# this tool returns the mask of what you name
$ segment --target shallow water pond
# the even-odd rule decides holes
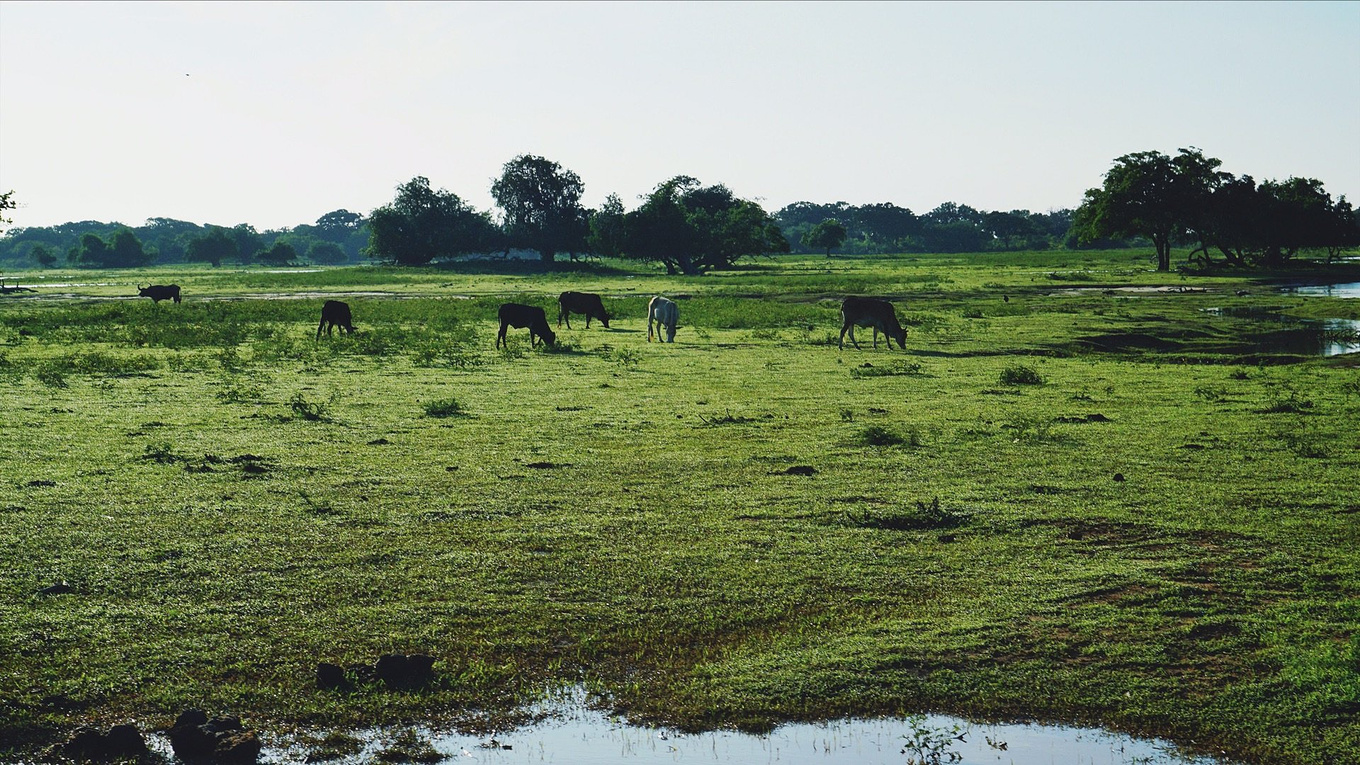
[[[1318,285],[1299,285],[1282,287],[1281,292],[1298,295],[1331,297],[1338,298],[1360,298],[1360,282],[1343,283]]]
[[[406,731],[408,745],[413,738],[451,762],[476,762],[510,765],[529,763],[647,765],[653,763],[782,763],[790,765],[901,765],[914,761],[984,765],[1223,765],[1227,761],[1179,754],[1168,742],[1136,738],[1099,729],[1021,724],[983,724],[943,715],[786,724],[763,736],[725,730],[691,735],[661,728],[632,725],[587,706],[584,692],[578,691],[566,698],[540,704],[529,711],[544,716],[538,724],[483,736],[427,731]],[[302,746],[265,749],[260,761],[280,765],[322,761],[346,764],[396,760],[390,751],[400,731],[353,731],[361,749],[340,757],[319,759],[319,751]],[[163,737],[154,736],[153,748],[169,756],[170,750]]]
[[[1327,357],[1360,352],[1360,320],[1344,319],[1301,319],[1288,316],[1267,308],[1242,307],[1205,309],[1210,314],[1248,320],[1262,324],[1262,332],[1251,334],[1248,339],[1264,352],[1319,356]]]

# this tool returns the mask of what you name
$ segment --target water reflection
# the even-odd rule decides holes
[[[1244,336],[1264,353],[1283,353],[1327,357],[1360,352],[1360,320],[1344,319],[1301,319],[1284,315],[1277,309],[1254,307],[1237,307],[1233,308],[1209,308],[1206,312],[1216,315],[1249,320],[1271,328]]]
[[[1299,285],[1282,287],[1281,292],[1292,294],[1310,296],[1321,296],[1339,298],[1360,298],[1360,282],[1318,285]]]

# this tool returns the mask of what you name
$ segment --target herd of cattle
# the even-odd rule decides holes
[[[891,350],[893,339],[905,351],[906,330],[901,326],[891,302],[874,298],[846,297],[841,306],[842,326],[838,345],[842,349],[847,332],[856,349],[860,348],[854,336],[854,327],[873,328],[873,346],[877,347],[879,331],[883,333]],[[556,333],[549,325],[545,311],[539,307],[515,303],[501,304],[498,311],[499,327],[496,342],[496,349],[507,343],[506,336],[508,328],[529,329],[531,348],[540,340],[549,345],[556,343]],[[558,329],[565,322],[569,330],[571,314],[585,314],[587,330],[592,319],[598,320],[605,328],[609,328],[610,318],[599,295],[566,290],[559,296]],[[652,342],[654,329],[657,340],[661,341],[662,330],[666,335],[665,342],[673,343],[678,321],[678,308],[675,302],[665,297],[657,296],[650,300],[647,308],[648,342]],[[330,337],[336,326],[349,333],[355,332],[350,306],[343,301],[327,300],[323,306],[316,337],[319,341],[323,331]],[[145,288],[138,285],[139,296],[151,298],[155,304],[166,299],[181,303],[180,287],[176,285],[151,285]]]

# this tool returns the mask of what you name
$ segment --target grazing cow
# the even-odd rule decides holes
[[[171,299],[177,304],[181,303],[180,287],[177,285],[152,285],[145,287],[138,285],[139,297],[149,297],[157,304],[162,300]]]
[[[584,314],[586,318],[586,325],[588,329],[592,318],[599,319],[605,328],[609,328],[609,318],[599,295],[570,291],[562,292],[559,298],[559,306],[558,329],[562,326],[564,318],[570,330],[570,317],[572,313]]]
[[[848,297],[843,302],[841,311],[843,320],[843,324],[840,334],[839,347],[843,349],[843,344],[847,331],[856,349],[860,348],[854,336],[855,326],[873,328],[874,345],[876,349],[878,332],[882,331],[887,338],[888,348],[892,349],[892,340],[896,339],[901,348],[905,350],[906,331],[900,325],[892,304],[883,300],[868,298]]]
[[[332,336],[333,328],[339,326],[344,332],[353,333],[355,329],[352,324],[352,316],[350,307],[346,302],[331,300],[327,300],[322,307],[321,318],[315,339],[319,340],[324,329],[328,337]]]
[[[658,341],[661,342],[661,330],[665,328],[667,335],[666,342],[673,343],[678,319],[678,308],[675,302],[662,296],[655,296],[648,303],[648,342],[652,342],[653,326],[654,321]]]
[[[503,342],[508,346],[506,335],[507,327],[522,328],[526,327],[530,330],[531,347],[535,347],[535,337],[541,338],[548,345],[555,344],[555,334],[546,320],[546,314],[542,308],[513,303],[500,305],[498,315],[500,323],[496,344],[498,350]]]

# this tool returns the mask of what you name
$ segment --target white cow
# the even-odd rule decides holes
[[[662,296],[654,296],[648,304],[648,342],[652,342],[653,326],[655,321],[657,341],[661,341],[661,329],[665,328],[667,335],[667,342],[673,343],[678,321],[678,308],[675,302]]]

